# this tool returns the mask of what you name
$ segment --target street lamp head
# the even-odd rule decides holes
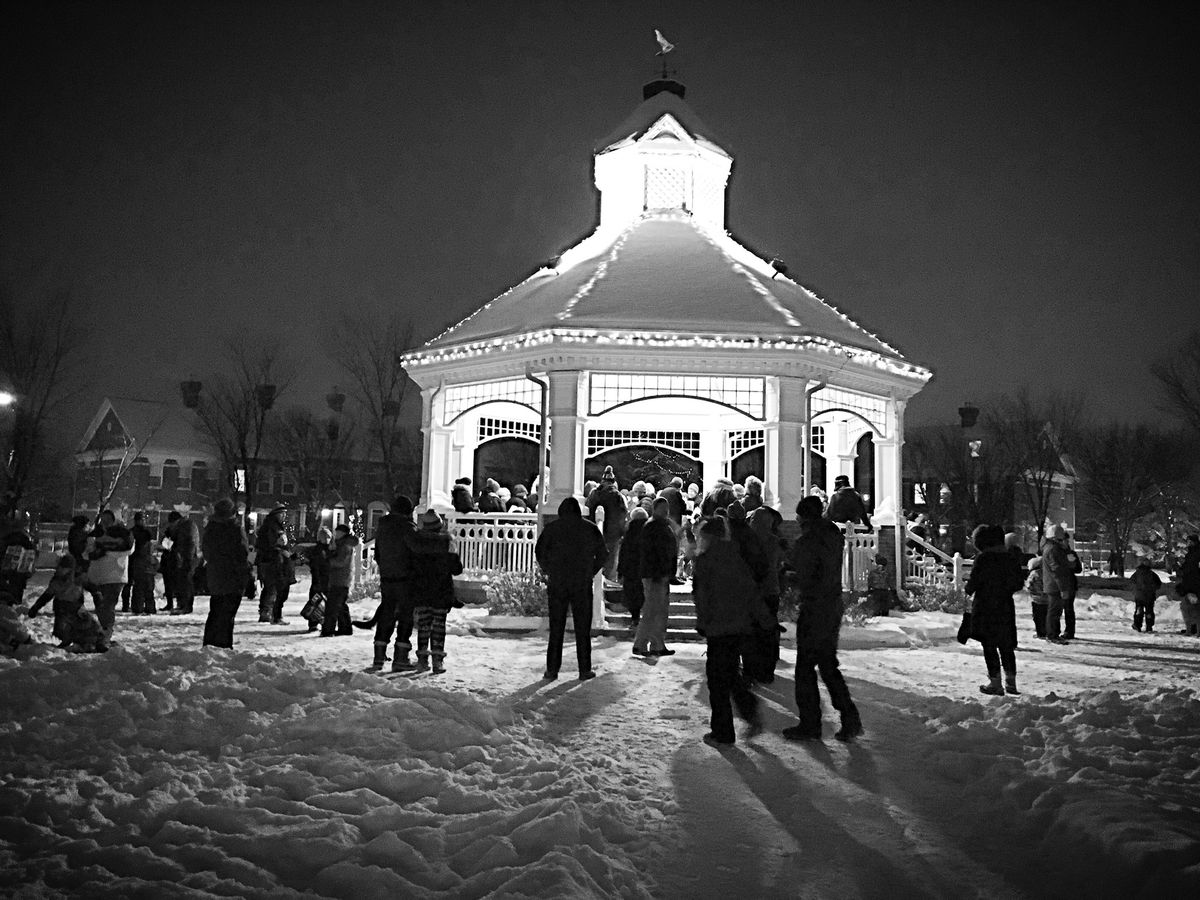
[[[979,416],[980,410],[968,401],[957,410],[961,420],[961,425],[964,429],[974,427]]]
[[[15,405],[17,399],[16,395],[6,390],[0,390],[0,408],[6,408]]]

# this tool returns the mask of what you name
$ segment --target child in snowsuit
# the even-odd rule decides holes
[[[880,554],[875,556],[873,564],[869,567],[867,575],[868,597],[868,614],[872,616],[886,616],[890,605],[890,594],[887,573],[887,557]]]
[[[83,592],[76,579],[76,560],[70,554],[60,557],[53,576],[46,589],[30,609],[28,614],[30,618],[36,617],[40,609],[53,600],[54,625],[51,633],[64,646],[67,642],[67,618],[74,615],[83,603]]]
[[[1048,607],[1048,599],[1043,589],[1042,570],[1042,557],[1035,555],[1027,563],[1028,574],[1024,584],[1024,590],[1029,593],[1031,602],[1031,614],[1035,629],[1036,638],[1046,638],[1046,622]]]
[[[1161,578],[1152,570],[1149,559],[1141,558],[1130,580],[1133,584],[1134,598],[1133,630],[1141,632],[1144,620],[1146,633],[1152,633],[1155,620],[1154,604],[1157,592],[1162,585]]]
[[[415,598],[415,612],[417,628],[416,672],[429,670],[432,659],[432,674],[444,673],[446,620],[450,608],[462,605],[455,599],[453,577],[463,571],[461,559],[453,549],[449,534],[442,531],[442,518],[432,509],[422,514],[419,520],[420,528],[412,537],[412,578],[409,586]]]
[[[343,523],[335,527],[335,537],[330,552],[328,575],[328,589],[326,593],[325,612],[320,633],[322,637],[353,634],[348,607],[349,588],[351,584],[355,550],[359,543],[357,536],[351,533],[349,526]]]
[[[325,600],[329,591],[330,561],[331,552],[330,545],[332,535],[328,528],[321,527],[317,533],[315,546],[308,552],[308,558],[311,580],[309,600],[312,601],[319,597]],[[310,618],[308,624],[308,632],[316,631],[322,620],[321,618]]]

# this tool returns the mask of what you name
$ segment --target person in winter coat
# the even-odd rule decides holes
[[[1069,599],[1072,604],[1068,625],[1068,632],[1073,635],[1074,620],[1073,603],[1077,582],[1074,573],[1081,570],[1078,557],[1069,551],[1066,541],[1066,532],[1062,525],[1055,525],[1049,530],[1042,554],[1043,567],[1042,574],[1043,590],[1047,598],[1046,641],[1059,644],[1066,643],[1069,638],[1063,635],[1061,629],[1061,620]]]
[[[840,475],[835,478],[835,490],[829,501],[824,515],[827,520],[839,524],[863,525],[868,532],[874,531],[871,520],[861,495],[850,484],[848,476]]]
[[[705,520],[700,528],[693,581],[697,632],[706,639],[706,676],[711,712],[709,733],[703,737],[706,742],[723,745],[735,744],[733,707],[750,726],[748,736],[757,735],[761,730],[758,700],[749,689],[748,680],[739,673],[739,664],[751,639],[753,628],[749,599],[759,590],[753,573],[727,535],[724,522],[719,518]]]
[[[766,574],[758,584],[765,614],[756,618],[754,632],[755,649],[752,655],[761,668],[759,672],[753,673],[754,680],[768,684],[774,682],[774,671],[779,659],[781,629],[778,620],[781,591],[780,568],[785,545],[780,535],[782,518],[778,512],[770,507],[762,506],[750,513],[747,520],[751,528],[758,537],[766,559]]]
[[[451,500],[454,510],[458,513],[463,514],[477,511],[476,505],[472,497],[470,486],[472,480],[468,477],[463,477],[456,480],[451,492]]]
[[[669,509],[666,499],[658,498],[654,502],[652,516],[644,526],[639,537],[639,570],[642,578],[644,598],[643,612],[634,639],[632,651],[634,655],[648,657],[674,655],[675,651],[666,647],[665,642],[669,614],[670,582],[675,573],[678,553],[678,544],[676,534],[668,515]]]
[[[672,478],[670,484],[659,492],[658,496],[667,500],[668,504],[668,516],[677,528],[682,527],[683,520],[687,514],[687,503],[683,493],[683,479],[677,476]]]
[[[500,486],[494,479],[488,478],[485,482],[484,490],[480,493],[477,504],[477,512],[482,513],[499,513],[504,511],[504,506],[499,496]]]
[[[702,518],[708,518],[714,515],[718,509],[727,509],[737,501],[732,481],[727,478],[722,477],[715,480],[712,490],[702,499],[700,506]]]
[[[29,531],[28,516],[23,510],[15,513],[0,525],[0,591],[12,597],[15,603],[21,604],[26,586],[34,570],[36,561],[36,546]]]
[[[288,536],[285,529],[287,506],[278,506],[271,510],[260,526],[255,537],[256,568],[262,588],[259,597],[259,623],[284,624],[282,614],[290,586],[295,579],[290,570],[291,562]]]
[[[172,551],[170,535],[172,527],[183,517],[176,510],[168,513],[167,522],[162,535],[161,548],[158,570],[162,577],[163,581],[165,604],[161,611],[171,613],[175,608],[175,601],[177,558]]]
[[[617,480],[612,467],[608,466],[604,471],[599,485],[588,495],[586,502],[589,518],[601,526],[603,535],[608,551],[603,571],[606,579],[615,582],[617,577],[617,556],[623,533],[625,529],[626,509],[625,501],[618,488]],[[600,509],[604,510],[601,517],[596,511]]]
[[[594,678],[591,666],[592,583],[596,573],[602,569],[608,553],[603,535],[593,522],[584,519],[578,501],[573,497],[567,497],[559,505],[557,518],[542,529],[535,546],[535,557],[547,579],[550,626],[545,680],[557,679],[561,664],[567,612],[571,611],[575,632],[579,680]]]
[[[890,605],[891,588],[888,570],[888,557],[877,553],[867,573],[868,602],[869,616],[887,616]]]
[[[200,539],[198,529],[194,521],[189,516],[182,516],[167,529],[172,542],[171,552],[176,559],[173,574],[176,609],[171,612],[175,615],[191,614],[193,610],[195,590],[193,578],[199,561],[199,547]]]
[[[1044,591],[1042,576],[1043,562],[1042,557],[1033,555],[1026,564],[1027,573],[1024,585],[1025,590],[1030,595],[1031,607],[1031,616],[1034,624],[1036,637],[1045,638],[1047,634],[1046,629],[1048,598]]]
[[[139,512],[134,514],[134,524],[130,532],[134,542],[134,549],[129,561],[129,574],[131,586],[131,597],[132,611],[134,615],[151,615],[156,613],[156,603],[154,598],[155,580],[158,565],[153,553],[154,533],[144,525],[144,514]]]
[[[851,741],[863,732],[861,719],[839,668],[836,652],[843,610],[841,573],[844,539],[839,527],[822,517],[823,506],[819,498],[810,496],[801,499],[795,508],[801,532],[787,560],[800,598],[796,632],[797,654],[795,694],[799,723],[782,730],[788,740],[819,740],[821,736],[821,712],[817,681],[818,672],[827,689],[833,706],[841,716],[841,727],[834,737],[843,741]]]
[[[97,617],[110,644],[115,620],[115,614],[123,585],[128,581],[128,561],[133,549],[133,540],[128,530],[116,520],[115,514],[110,510],[104,510],[100,514],[96,528],[93,532],[93,547],[91,551],[87,577],[100,593],[95,599]]]
[[[236,506],[230,498],[222,498],[214,504],[213,514],[204,528],[201,546],[206,565],[210,600],[210,606],[203,633],[203,646],[232,648],[235,619],[250,571],[248,538],[244,529],[236,517]]]
[[[1151,567],[1150,559],[1139,558],[1138,564],[1130,578],[1133,588],[1134,609],[1132,626],[1135,631],[1141,632],[1144,620],[1146,633],[1152,633],[1155,620],[1154,606],[1157,593],[1162,584],[1161,580]]]
[[[764,505],[763,496],[763,482],[757,476],[751,475],[745,479],[744,485],[745,489],[745,494],[739,501],[744,510],[748,513],[760,508]]]
[[[357,536],[353,534],[347,524],[341,523],[334,529],[334,538],[330,553],[329,565],[328,588],[326,593],[325,612],[320,633],[321,637],[343,636],[352,634],[348,605],[349,590],[352,580],[356,549],[360,543]]]
[[[68,645],[68,617],[73,615],[83,604],[83,593],[76,576],[76,562],[69,553],[59,558],[53,575],[46,589],[30,608],[28,614],[29,618],[35,618],[43,606],[52,601],[54,618],[52,635],[60,641],[60,647]]]
[[[527,512],[531,511],[528,501],[528,489],[522,484],[516,484],[512,491],[512,495],[506,505],[506,511]]]
[[[320,596],[322,603],[320,616],[313,615],[308,624],[308,632],[316,631],[323,619],[325,602],[328,596],[332,533],[328,528],[322,526],[317,531],[316,542],[307,555],[310,573],[309,601],[314,601]]]
[[[416,672],[429,671],[432,663],[432,675],[445,673],[445,656],[446,620],[448,613],[456,604],[453,577],[463,572],[462,560],[454,550],[449,534],[443,530],[443,521],[436,511],[429,509],[419,517],[419,527],[412,539],[412,575],[411,588],[415,601],[415,613],[417,626]]]
[[[380,670],[386,660],[386,652],[394,631],[395,645],[392,670],[398,672],[410,670],[415,666],[409,659],[414,621],[415,601],[411,588],[412,569],[411,554],[412,539],[415,532],[413,517],[414,507],[411,499],[405,495],[397,495],[392,501],[389,514],[379,520],[375,535],[375,556],[380,578],[381,602],[376,615],[377,621],[374,639],[374,655],[370,670]]]
[[[1006,551],[1003,530],[995,525],[981,525],[972,533],[972,540],[979,552],[973,563],[970,575],[964,589],[971,602],[971,637],[982,644],[989,681],[978,689],[983,693],[992,695],[1017,694],[1015,649],[1018,644],[1013,594],[1024,584],[1024,573],[1014,556]],[[1004,674],[1003,687],[1000,678],[1002,669]]]
[[[632,627],[636,630],[640,622],[645,596],[640,573],[640,540],[642,531],[649,517],[646,511],[639,506],[631,510],[618,561],[618,574],[621,580],[625,605],[630,614]]]

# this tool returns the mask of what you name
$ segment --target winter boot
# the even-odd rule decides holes
[[[863,727],[860,718],[856,715],[843,718],[841,727],[834,735],[835,739],[844,742],[849,742],[863,734]]]
[[[1004,695],[1004,689],[1001,683],[1001,679],[999,676],[989,677],[988,684],[979,686],[979,691],[984,694],[991,695]]]
[[[427,652],[425,653],[418,651],[417,656],[416,671],[421,672],[427,671],[430,667],[429,662],[429,656]]]
[[[1006,694],[1015,695],[1020,693],[1017,687],[1016,680],[1016,672],[1007,673],[1006,671],[1004,681],[1005,682],[1004,689]]]
[[[392,662],[391,669],[392,673],[403,672],[410,672],[417,668],[408,658],[407,653],[401,654],[398,650]]]
[[[387,658],[386,654],[387,642],[374,642],[374,653],[373,660],[368,670],[373,670],[377,671],[382,670],[384,663]]]

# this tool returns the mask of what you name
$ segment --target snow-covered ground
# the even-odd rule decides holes
[[[369,634],[323,639],[305,633],[294,598],[286,627],[257,624],[254,603],[243,604],[232,652],[199,647],[206,598],[189,617],[117,618],[118,645],[106,655],[72,656],[45,644],[0,661],[0,895],[22,897],[637,897],[1200,897],[1200,640],[1179,636],[1178,606],[1160,600],[1158,634],[1132,632],[1127,600],[1096,597],[1079,603],[1079,640],[1064,648],[1036,642],[1023,623],[1019,697],[989,698],[976,691],[985,671],[978,646],[955,644],[953,617],[925,613],[844,629],[841,659],[867,729],[860,743],[789,744],[777,732],[792,721],[790,650],[774,684],[764,688],[767,731],[722,752],[708,746],[702,644],[676,644],[677,655],[649,662],[630,656],[628,640],[595,639],[595,680],[575,680],[571,647],[559,682],[543,683],[544,636],[485,635],[474,626],[479,610],[455,611],[445,676],[381,676],[360,671],[372,654]],[[49,617],[38,617],[34,630],[48,642]]]

